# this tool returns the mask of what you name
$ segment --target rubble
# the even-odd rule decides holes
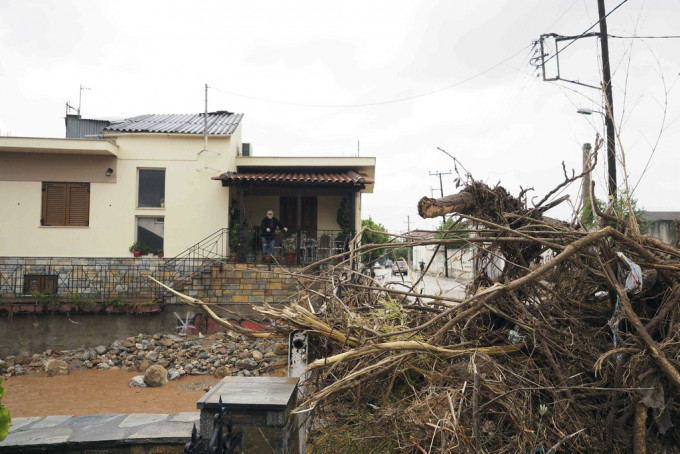
[[[101,345],[94,348],[83,348],[72,350],[61,350],[51,349],[40,354],[8,356],[0,359],[0,374],[4,376],[31,374],[45,370],[48,376],[59,374],[67,374],[69,370],[80,369],[101,369],[118,368],[129,371],[146,372],[150,367],[157,365],[167,369],[170,381],[186,375],[208,375],[213,376],[242,375],[246,372],[251,375],[267,375],[276,370],[277,366],[270,365],[286,359],[287,351],[280,355],[274,353],[275,344],[274,340],[262,339],[255,340],[229,332],[222,332],[203,337],[167,335],[158,334],[133,336],[112,342],[109,346]]]

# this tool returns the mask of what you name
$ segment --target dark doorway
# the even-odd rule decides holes
[[[317,228],[317,197],[301,197],[301,211],[300,222],[299,226],[297,213],[298,203],[298,198],[294,196],[290,197],[282,197],[280,199],[280,222],[291,231],[301,230],[311,236],[315,236]]]

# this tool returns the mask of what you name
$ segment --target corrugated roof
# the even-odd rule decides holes
[[[103,130],[107,131],[150,133],[171,133],[204,134],[204,114],[150,114],[138,116],[112,123]],[[235,131],[244,114],[221,111],[208,113],[207,129],[209,135],[230,135]]]
[[[235,185],[247,183],[274,184],[308,184],[312,185],[316,184],[325,185],[352,185],[357,186],[365,184],[373,184],[374,180],[354,171],[351,170],[343,172],[309,172],[305,171],[297,172],[228,172],[223,174],[218,177],[212,177],[216,180],[222,180],[227,185]]]
[[[641,217],[641,218],[645,220],[658,221],[669,221],[680,220],[680,212],[658,211],[645,211]]]

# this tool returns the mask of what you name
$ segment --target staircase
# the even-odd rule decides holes
[[[212,266],[217,262],[223,261],[228,254],[229,250],[229,229],[222,228],[208,236],[157,268],[151,276],[171,288],[179,287],[189,280],[205,271],[209,271]],[[156,298],[163,299],[167,292],[159,291]]]

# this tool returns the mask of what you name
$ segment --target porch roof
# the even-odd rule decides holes
[[[292,171],[260,171],[238,172],[227,172],[217,177],[212,178],[216,180],[221,180],[224,186],[232,186],[251,183],[256,184],[270,185],[275,184],[322,186],[349,186],[362,187],[367,184],[374,184],[374,180],[366,175],[364,175],[352,170],[340,171],[324,171],[315,169],[315,171],[308,170]]]

